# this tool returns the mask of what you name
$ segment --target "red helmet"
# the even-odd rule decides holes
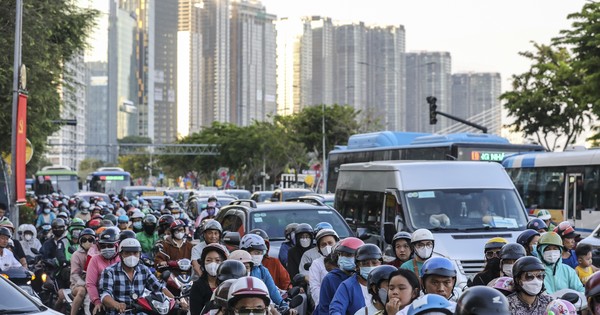
[[[553,231],[557,233],[561,238],[575,238],[580,236],[580,234],[576,233],[575,230],[571,224],[567,221],[563,221],[556,226]]]
[[[176,220],[171,223],[170,228],[171,231],[181,228],[185,228],[186,226],[186,224],[181,220]]]
[[[334,251],[335,252],[337,253],[342,252],[351,254],[355,254],[357,250],[360,246],[364,245],[363,241],[357,238],[353,237],[349,237],[340,241],[337,245]]]

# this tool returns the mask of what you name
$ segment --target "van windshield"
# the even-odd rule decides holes
[[[514,190],[492,189],[488,190],[474,189],[461,189],[459,190],[431,190],[406,192],[405,195],[409,217],[414,230],[420,228],[443,230],[510,229],[523,230],[527,223],[527,219],[523,206]]]

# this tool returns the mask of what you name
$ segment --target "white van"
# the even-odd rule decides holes
[[[398,231],[414,232],[418,228],[428,228],[434,235],[435,241],[434,254],[449,258],[456,263],[459,274],[457,285],[462,288],[466,284],[467,278],[482,270],[484,263],[484,243],[492,237],[502,237],[514,243],[518,235],[526,228],[527,220],[526,210],[512,182],[500,163],[486,162],[435,161],[430,162],[412,161],[380,161],[365,163],[345,164],[341,166],[335,196],[334,206],[361,238],[369,242],[376,243],[388,251],[393,235]]]

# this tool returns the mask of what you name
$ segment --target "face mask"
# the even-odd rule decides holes
[[[387,303],[388,295],[388,291],[386,289],[382,288],[381,287],[378,291],[378,296],[382,304],[385,305]]]
[[[24,237],[25,240],[27,241],[31,241],[33,239],[33,235],[29,234],[25,234]]]
[[[57,238],[63,235],[64,234],[64,230],[53,230],[52,232],[55,237]]]
[[[92,243],[88,242],[86,242],[79,245],[83,248],[83,249],[87,251],[91,247]]]
[[[215,209],[213,208],[208,208],[207,211],[208,216],[214,216],[215,214]]]
[[[252,255],[252,261],[254,264],[254,266],[258,266],[261,265],[263,257],[262,255]]]
[[[50,213],[50,209],[45,209],[42,211],[46,214],[49,214]]]
[[[105,248],[100,250],[102,256],[106,259],[110,259],[115,256],[116,250],[115,248]]]
[[[356,265],[353,257],[342,257],[342,256],[338,258],[338,265],[342,271],[351,271],[355,269]]]
[[[510,277],[512,277],[512,270],[513,264],[504,264],[502,268],[502,270],[505,276]]]
[[[133,255],[134,256],[130,256],[123,259],[123,261],[125,265],[132,268],[138,265],[139,261],[139,259],[137,256]]]
[[[537,278],[533,280],[528,282],[523,282],[522,285],[523,290],[529,295],[531,296],[535,296],[539,294],[542,288],[543,284],[542,280],[538,280]]]
[[[556,263],[559,259],[561,255],[560,251],[558,250],[548,250],[550,251],[545,251],[543,254],[543,258],[547,263],[552,264]]]
[[[331,252],[332,246],[328,245],[327,245],[323,247],[321,247],[321,254],[322,252],[323,256],[325,256],[329,255]]]
[[[150,235],[154,234],[154,230],[155,230],[154,226],[150,225],[145,225],[144,224],[143,229],[145,232],[146,233]]]
[[[366,280],[367,279],[369,274],[372,270],[376,268],[377,267],[360,267],[360,275],[362,278]]]
[[[303,248],[307,248],[309,247],[311,243],[311,239],[309,238],[301,238],[300,241],[300,246]]]
[[[486,269],[489,270],[496,271],[500,271],[500,258],[494,257],[495,258],[488,259],[486,263]]]
[[[174,237],[179,240],[183,239],[184,235],[184,233],[182,232],[178,232],[174,234]]]
[[[133,222],[132,226],[134,227],[132,228],[138,229],[142,229],[142,222],[140,221],[135,221],[137,222]]]
[[[215,263],[217,262],[212,262],[210,263],[205,265],[205,268],[207,272],[209,275],[214,277],[217,275],[217,271],[219,264]]]
[[[532,253],[535,253],[537,250],[537,244],[533,245],[532,246]]]
[[[433,250],[433,248],[430,248],[425,247],[421,248],[416,248],[415,252],[418,257],[424,260],[428,259],[431,257]]]

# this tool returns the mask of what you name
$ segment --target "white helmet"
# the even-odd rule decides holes
[[[119,253],[124,252],[122,251],[129,252],[141,252],[141,245],[139,241],[137,239],[133,238],[126,238],[120,242],[119,249]]]
[[[140,218],[143,219],[145,215],[139,210],[137,208],[136,211],[135,209],[131,215],[130,219]]]
[[[253,264],[252,260],[252,256],[247,251],[243,250],[235,250],[229,255],[228,260],[237,260],[242,262],[243,263],[249,263]]]
[[[434,238],[432,232],[427,229],[419,229],[414,232],[413,232],[412,236],[411,243],[414,243],[425,240],[434,241]]]
[[[267,287],[262,280],[258,278],[249,276],[237,279],[231,286],[228,293],[228,303],[229,307],[233,308],[237,302],[241,299],[245,297],[257,297],[262,299],[267,307],[270,303],[269,291]]]

